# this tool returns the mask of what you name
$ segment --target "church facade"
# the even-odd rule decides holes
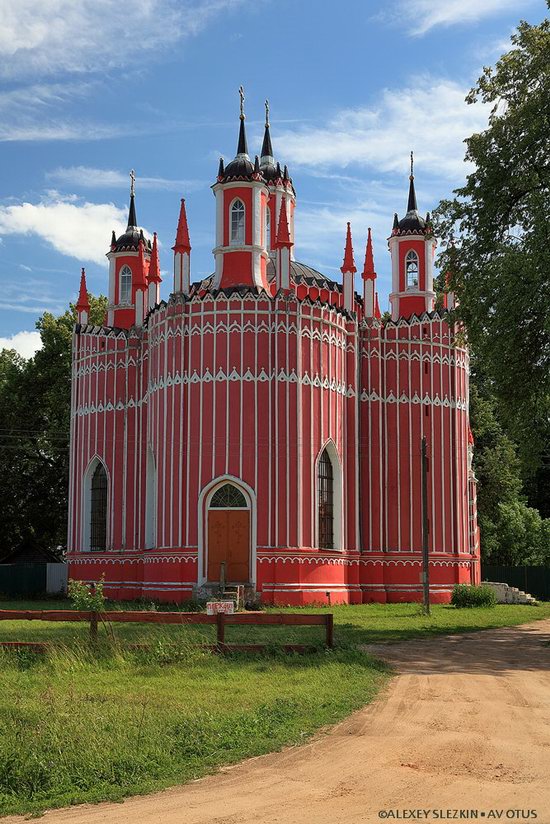
[[[448,602],[453,584],[479,582],[479,546],[468,410],[468,352],[448,310],[453,308],[453,294],[444,294],[443,308],[435,310],[433,263],[436,243],[429,219],[418,212],[412,168],[406,214],[400,221],[396,214],[388,243],[392,267],[391,318],[380,318],[370,229],[367,236],[360,295],[354,289],[356,269],[350,224],[347,228],[341,277],[336,282],[293,258],[296,193],[287,169],[274,158],[268,117],[260,156],[249,158],[242,102],[236,159],[220,165],[214,185],[216,231],[213,276],[194,284],[191,278],[191,244],[183,199],[173,248],[174,280],[169,300],[159,300],[160,268],[156,234],[150,241],[137,224],[133,179],[127,230],[118,238],[113,232],[109,252],[109,306],[103,327],[88,325],[89,306],[83,270],[73,339],[68,554],[70,577],[94,582],[104,575],[106,595],[115,598],[147,598],[179,602],[211,592],[221,583],[242,584],[266,603],[291,604],[420,600],[422,596],[422,438],[427,440],[427,498],[430,586],[432,602]]]

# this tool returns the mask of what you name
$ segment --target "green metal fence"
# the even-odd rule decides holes
[[[505,583],[531,594],[538,599],[548,601],[550,600],[550,567],[540,566],[506,566],[482,564],[482,580]]]
[[[46,593],[47,587],[47,563],[17,563],[15,564],[0,564],[0,595],[13,596],[36,596]]]

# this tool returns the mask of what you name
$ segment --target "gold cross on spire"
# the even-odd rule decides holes
[[[132,169],[129,174],[130,178],[130,195],[134,197],[135,191],[135,185],[136,175],[134,170]]]
[[[239,88],[240,104],[240,119],[245,119],[244,109],[245,93],[242,84]]]
[[[265,101],[265,113],[266,111],[265,118],[265,124],[266,128],[269,127],[269,102],[267,98]]]

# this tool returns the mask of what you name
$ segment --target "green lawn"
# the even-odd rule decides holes
[[[145,792],[198,777],[220,766],[301,741],[321,727],[333,723],[370,701],[390,676],[385,667],[355,648],[358,643],[395,641],[426,634],[463,631],[514,624],[550,616],[550,606],[459,610],[444,606],[435,607],[430,618],[423,617],[417,604],[334,607],[336,649],[302,656],[277,654],[215,656],[192,645],[212,631],[210,627],[115,625],[116,645],[101,643],[94,654],[87,645],[87,625],[33,622],[0,622],[0,640],[49,640],[54,642],[46,658],[27,653],[0,652],[0,814],[40,811],[45,808],[84,801],[121,798],[128,794]],[[229,627],[227,640],[322,640],[322,628],[261,628]],[[58,608],[60,603],[0,601],[0,608]],[[151,641],[151,649],[144,653],[127,651],[124,641]]]

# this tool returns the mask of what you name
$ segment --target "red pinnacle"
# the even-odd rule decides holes
[[[77,311],[85,311],[89,312],[90,307],[87,290],[86,284],[86,280],[85,269],[82,267],[81,272],[80,289],[78,299],[76,306]]]
[[[377,276],[375,271],[374,264],[372,243],[371,232],[371,228],[368,228],[368,234],[364,266],[362,276],[363,280],[375,280]]]
[[[157,234],[158,233],[154,232],[153,241],[150,264],[149,269],[149,282],[161,282],[160,269],[159,257],[157,243]]]
[[[185,201],[182,197],[179,217],[175,245],[171,248],[175,251],[180,252],[190,252],[191,250],[188,227],[185,205]]]
[[[277,246],[291,246],[293,245],[290,237],[286,206],[286,197],[282,198],[279,220],[276,242]]]
[[[381,319],[381,314],[379,306],[378,293],[375,293],[375,300],[374,317],[377,319]]]
[[[138,246],[138,262],[135,283],[136,288],[145,289],[147,285],[145,260],[144,253],[144,241],[140,238]]]
[[[355,273],[357,270],[354,262],[352,242],[350,224],[348,221],[347,226],[346,242],[343,263],[341,270],[343,274],[348,272]]]

